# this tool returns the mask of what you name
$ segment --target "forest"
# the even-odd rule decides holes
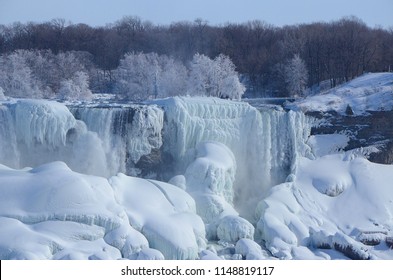
[[[63,19],[55,19],[49,22],[37,23],[17,23],[0,26],[0,94],[21,97],[25,95],[35,96],[38,91],[42,97],[88,95],[92,93],[116,93],[120,96],[135,99],[162,97],[175,94],[208,91],[210,95],[228,98],[253,97],[298,96],[311,91],[321,91],[352,79],[366,72],[385,72],[393,70],[393,28],[369,27],[359,18],[347,17],[331,22],[319,22],[279,27],[257,20],[244,23],[230,23],[214,26],[200,18],[190,22],[176,22],[169,25],[155,25],[136,16],[127,16],[114,23],[103,26],[94,27],[84,24],[72,24]],[[228,88],[235,89],[233,94],[223,95]],[[209,71],[203,78],[199,73]]]

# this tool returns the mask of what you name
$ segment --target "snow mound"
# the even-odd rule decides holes
[[[229,148],[222,144],[217,142],[203,142],[196,147],[195,152],[195,160],[188,166],[184,176],[186,177],[187,190],[189,193],[200,192],[214,194],[224,198],[228,203],[232,204],[233,202],[234,191],[233,186],[235,180],[236,168],[236,163],[234,155],[229,149]]]
[[[248,260],[260,260],[269,258],[269,256],[267,252],[262,250],[261,246],[254,241],[252,240],[243,238],[243,239],[238,240],[235,247],[236,253],[242,255],[242,258]]]
[[[349,258],[358,259],[388,259],[393,257],[386,244],[382,244],[377,247],[360,243],[364,236],[358,232],[383,233],[390,237],[393,229],[393,195],[390,183],[393,178],[393,170],[391,165],[378,165],[360,157],[354,158],[348,158],[344,153],[326,156],[312,160],[304,158],[300,159],[296,174],[293,181],[273,187],[265,200],[261,201],[256,213],[261,217],[257,225],[257,240],[264,240],[267,248],[275,256],[281,258],[300,258],[296,253],[301,248],[309,247],[314,248],[310,256],[327,258],[331,256],[322,253],[321,249],[334,249]]]
[[[149,248],[145,248],[140,251],[138,255],[137,260],[164,260],[164,256],[163,255],[160,251],[153,249]]]
[[[303,111],[319,111],[326,112],[332,110],[339,112],[341,114],[345,114],[348,104],[352,110],[354,115],[361,115],[366,113],[366,111],[387,111],[393,109],[393,73],[369,73],[361,76],[340,86],[319,94],[297,101],[289,106],[289,108],[299,108]]]
[[[347,145],[349,141],[349,136],[343,134],[339,134],[334,134],[312,135],[308,138],[307,143],[311,148],[313,153],[316,157],[320,157],[326,155],[336,153],[342,151]]]
[[[195,202],[189,195],[177,187],[157,181],[148,181],[143,179],[128,177],[122,174],[109,178],[115,192],[116,199],[120,204],[124,206],[131,225],[145,236],[149,242],[150,247],[158,250],[163,253],[166,259],[194,259],[198,258],[198,252],[206,246],[205,241],[205,227],[200,217],[195,214]]]
[[[223,144],[213,141],[200,143],[195,150],[195,160],[188,166],[184,176],[186,188],[186,191],[195,199],[197,212],[203,220],[206,226],[206,235],[209,240],[217,240],[234,243],[241,238],[253,238],[254,228],[248,221],[238,216],[238,212],[233,208],[234,190],[234,185],[236,170],[236,162],[233,153]],[[182,184],[182,177],[177,176],[170,181],[180,181]]]
[[[222,218],[219,222],[217,229],[217,236],[219,240],[224,242],[235,243],[239,240],[243,238],[247,238],[253,240],[254,236],[254,228],[252,224],[246,220],[240,217],[236,216],[229,215]]]

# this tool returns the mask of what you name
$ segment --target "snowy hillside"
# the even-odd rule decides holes
[[[385,111],[393,109],[393,73],[369,73],[363,75],[340,86],[313,96],[302,99],[288,106],[291,108],[299,108],[303,111],[320,111],[325,112],[333,110],[345,115],[348,104],[352,108],[354,115],[359,115],[364,114],[368,111]]]

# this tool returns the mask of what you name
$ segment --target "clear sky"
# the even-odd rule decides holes
[[[29,21],[38,22],[48,21],[55,18],[62,18],[73,23],[84,23],[94,26],[101,26],[108,23],[112,23],[126,15],[138,16],[143,20],[148,20],[156,24],[168,24],[183,20],[192,21],[199,17],[206,20],[212,25],[224,24],[229,22],[234,23],[245,22],[249,20],[258,19],[277,26],[323,21],[327,22],[351,15],[358,17],[371,27],[380,26],[387,28],[393,27],[393,0],[0,0],[0,24],[8,24],[18,21],[25,23]]]

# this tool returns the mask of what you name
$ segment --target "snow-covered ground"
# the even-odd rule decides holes
[[[290,109],[299,108],[303,111],[317,111],[326,112],[332,110],[336,111],[342,114],[346,113],[348,104],[352,110],[354,115],[359,115],[367,113],[367,111],[385,111],[393,109],[393,73],[367,73],[340,86],[313,96],[302,99],[295,102],[288,106]]]
[[[342,151],[349,141],[345,134],[309,136],[313,121],[300,112],[287,112],[277,107],[261,107],[257,109],[246,103],[204,98],[169,98],[135,106],[99,106],[79,104],[70,111],[62,104],[50,101],[6,100],[0,103],[0,245],[0,259],[262,259],[273,258],[296,259],[393,259],[393,211],[392,166],[375,164],[364,158],[361,151]],[[370,108],[376,108],[391,87],[391,74],[374,74],[360,78],[329,93],[298,102],[297,107],[329,110],[334,103],[342,114],[346,108],[349,103],[355,114],[363,113]],[[171,177],[168,183],[124,175],[142,157],[152,157],[152,150],[159,150],[166,156],[160,170]],[[355,94],[350,97],[343,94],[337,102],[329,104],[330,96],[338,96],[341,88],[350,88]],[[355,105],[367,95],[372,106]],[[366,94],[367,88],[375,88],[372,94]],[[383,90],[368,83],[378,83]]]

